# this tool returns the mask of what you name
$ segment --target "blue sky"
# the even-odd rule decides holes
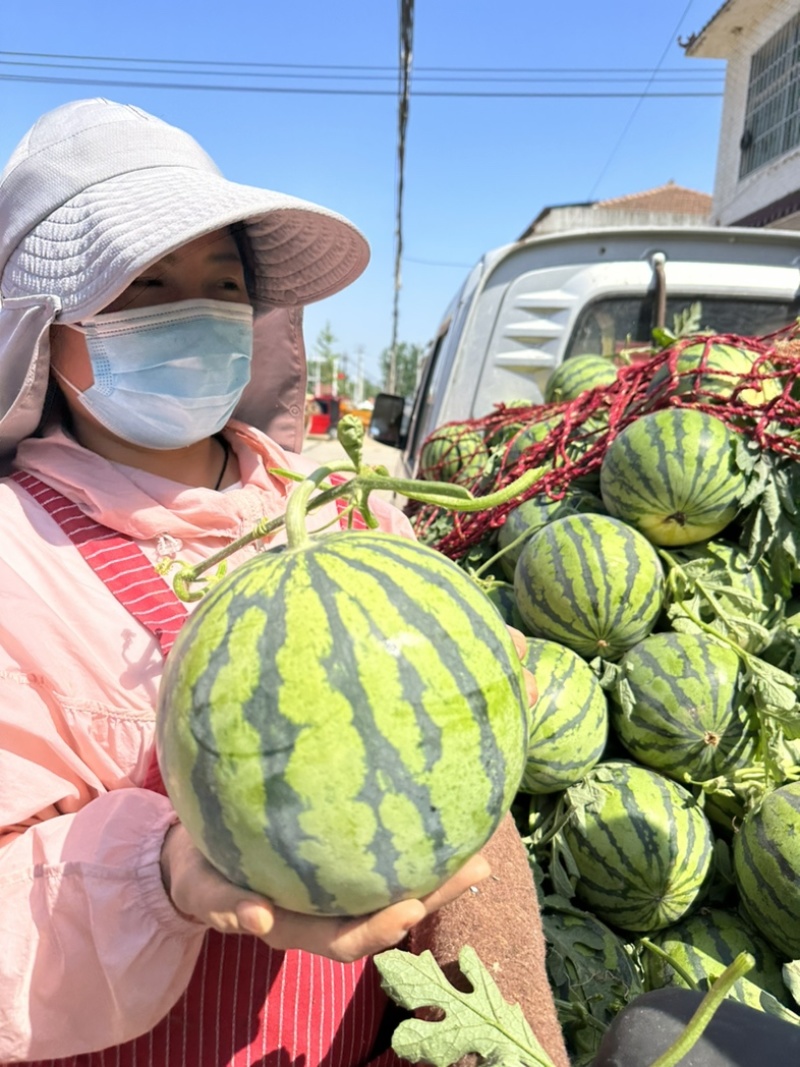
[[[485,250],[514,240],[546,205],[613,197],[673,181],[712,192],[721,110],[721,96],[656,98],[416,96],[413,89],[442,92],[653,92],[720,93],[724,63],[687,58],[675,40],[699,30],[720,6],[720,0],[683,0],[547,3],[535,0],[416,0],[412,92],[407,131],[399,340],[425,345],[434,333],[449,301],[470,267]],[[396,195],[398,2],[385,0],[239,0],[235,3],[138,0],[136,4],[101,4],[99,0],[38,0],[38,4],[5,3],[0,61],[0,158],[4,163],[18,140],[41,113],[71,99],[95,95],[130,102],[190,131],[231,179],[296,194],[340,211],[359,225],[372,245],[372,261],[363,276],[347,290],[306,310],[306,343],[310,351],[321,328],[329,322],[353,373],[360,352],[365,373],[376,378],[379,355],[392,338]],[[194,74],[185,62],[180,75],[167,74],[165,64],[138,64],[148,71],[86,70],[89,61],[35,58],[31,54],[285,65]],[[112,85],[111,81],[168,82],[337,90],[337,94],[216,91]],[[95,79],[99,84],[62,84],[7,78]],[[388,95],[347,95],[354,88]]]

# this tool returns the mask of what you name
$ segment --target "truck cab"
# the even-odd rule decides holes
[[[487,415],[496,404],[519,400],[542,403],[546,379],[565,359],[588,352],[610,355],[650,342],[654,326],[667,325],[698,303],[699,326],[720,333],[763,335],[787,326],[800,316],[800,233],[752,228],[630,226],[581,230],[537,236],[487,252],[468,275],[446,311],[426,355],[415,395],[401,433],[374,437],[402,449],[397,473],[410,477],[415,471],[422,442],[442,423]],[[392,399],[376,401],[374,420],[380,419]]]

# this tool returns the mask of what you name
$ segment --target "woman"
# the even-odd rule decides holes
[[[309,469],[292,451],[302,445],[305,376],[299,308],[354,281],[369,259],[365,240],[353,226],[335,213],[282,194],[229,183],[190,136],[133,107],[86,99],[45,114],[21,142],[0,178],[0,448],[13,472],[0,483],[0,807],[4,829],[0,842],[0,1062],[170,1065],[390,1063],[385,999],[369,956],[407,937],[475,944],[469,920],[483,908],[468,904],[455,934],[444,917],[426,934],[423,919],[457,898],[482,900],[488,863],[479,856],[425,901],[406,901],[360,920],[296,916],[220,878],[193,847],[164,793],[153,756],[153,712],[161,665],[187,612],[155,567],[176,557],[195,563],[245,533],[263,515],[282,513],[291,483],[269,473],[271,468]],[[522,873],[524,900],[535,930],[530,954],[517,961],[542,983],[541,947],[529,874]],[[550,999],[540,1013],[558,1063],[566,1063]],[[376,500],[381,528],[410,536],[407,519]],[[519,877],[525,861],[512,843],[509,870]],[[338,517],[332,504],[316,513],[320,528]],[[266,546],[250,546],[228,560],[233,567]],[[520,885],[502,871],[496,881],[517,895]],[[505,856],[511,836],[507,825],[495,844]]]

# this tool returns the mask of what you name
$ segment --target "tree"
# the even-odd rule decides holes
[[[351,391],[351,384],[347,376],[347,355],[337,349],[337,339],[331,329],[330,323],[326,322],[316,338],[309,363],[309,381],[313,390],[336,395],[349,395]]]
[[[424,353],[424,349],[421,345],[402,342],[397,345],[395,359],[395,373],[394,394],[409,397],[413,395],[416,389],[418,372]],[[390,376],[392,349],[388,347],[381,353],[381,369],[384,388],[388,388]]]

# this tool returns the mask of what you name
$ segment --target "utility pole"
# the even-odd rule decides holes
[[[354,393],[354,402],[359,406],[363,401],[363,395],[364,391],[363,384],[363,359],[364,347],[359,345],[356,349],[356,377]]]

